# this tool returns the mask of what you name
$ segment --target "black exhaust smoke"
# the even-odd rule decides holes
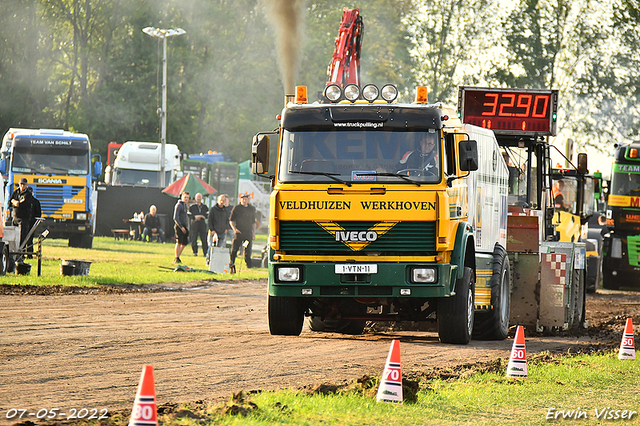
[[[285,106],[289,100],[295,99],[295,79],[300,62],[300,58],[303,42],[303,35],[305,4],[306,0],[263,0],[265,5],[268,17],[276,32],[277,49],[285,93]]]

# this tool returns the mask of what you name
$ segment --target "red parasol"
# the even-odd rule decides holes
[[[195,193],[200,193],[204,196],[208,196],[217,190],[196,176],[190,173],[186,175],[161,191],[173,197],[178,198],[183,191],[188,191],[193,199]]]

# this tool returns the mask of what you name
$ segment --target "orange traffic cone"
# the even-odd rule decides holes
[[[633,328],[632,319],[628,318],[626,321],[625,327],[622,339],[618,357],[620,359],[635,359],[635,350]]]
[[[399,341],[395,340],[392,340],[390,349],[386,361],[381,380],[377,394],[377,402],[389,402],[402,404],[403,400],[401,366]]]
[[[522,326],[518,326],[516,332],[509,360],[508,362],[506,376],[511,377],[528,378],[527,371],[526,351],[524,335],[524,329]]]
[[[155,390],[153,368],[150,364],[143,367],[135,399],[129,424],[129,426],[158,426],[157,416],[156,395]]]

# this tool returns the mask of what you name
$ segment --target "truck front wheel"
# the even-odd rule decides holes
[[[613,290],[619,290],[620,288],[621,279],[618,277],[613,275],[609,268],[603,265],[602,276],[603,288]]]
[[[473,268],[465,267],[462,278],[457,281],[455,290],[456,294],[451,297],[438,299],[437,312],[438,333],[441,342],[445,343],[462,344],[468,344],[471,338],[474,320],[474,293],[475,281]]]
[[[0,275],[4,275],[8,272],[10,261],[9,247],[6,243],[0,242],[1,250],[2,251],[0,259],[1,264],[0,265]]]
[[[493,254],[494,261],[493,268],[493,274],[490,282],[491,288],[491,301],[492,309],[485,312],[477,312],[475,315],[475,321],[473,331],[473,336],[475,339],[488,340],[504,340],[507,336],[509,324],[511,291],[509,258],[503,247],[497,245]]]
[[[271,335],[298,335],[301,333],[304,321],[304,310],[298,298],[290,297],[268,296],[268,309],[269,327]]]
[[[69,237],[69,247],[85,248],[89,248],[88,249],[92,248],[93,235],[89,234],[79,234],[77,235],[73,235]]]

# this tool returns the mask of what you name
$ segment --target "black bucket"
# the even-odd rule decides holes
[[[16,274],[21,275],[28,275],[30,274],[31,266],[30,264],[22,263],[17,263],[16,266]]]
[[[72,276],[87,276],[89,273],[91,263],[90,261],[72,260],[62,260],[60,267],[61,275]]]

